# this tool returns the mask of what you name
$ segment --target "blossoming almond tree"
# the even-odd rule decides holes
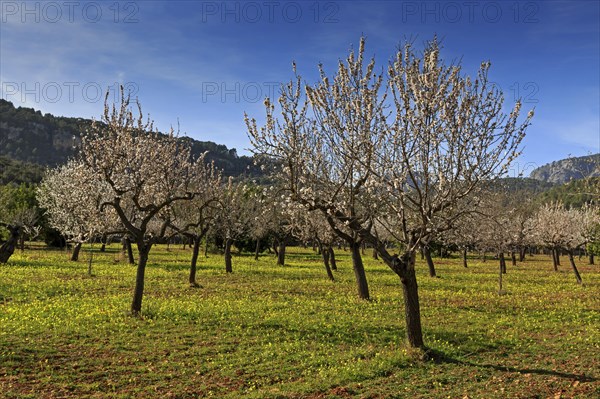
[[[219,208],[216,215],[215,222],[216,233],[223,239],[224,245],[224,251],[225,269],[226,273],[233,273],[231,248],[237,239],[248,233],[251,227],[251,220],[254,216],[256,207],[258,203],[257,199],[250,191],[248,186],[243,181],[235,182],[231,176],[226,185],[221,187],[221,193],[219,203]]]
[[[78,161],[72,160],[66,164],[47,171],[37,191],[37,197],[41,207],[45,209],[48,216],[49,224],[64,235],[66,239],[76,244],[71,260],[76,261],[81,244],[91,239],[97,234],[110,234],[123,233],[124,230],[114,210],[110,209],[102,209],[102,205],[107,198],[108,192],[108,187],[106,183],[98,179],[87,166]]]
[[[130,108],[130,98],[125,96],[121,87],[121,103],[110,107],[107,102],[107,93],[102,121],[94,123],[91,130],[83,136],[80,155],[81,160],[94,176],[109,186],[106,200],[101,206],[113,208],[122,224],[137,246],[139,256],[134,293],[130,311],[134,315],[141,313],[145,271],[149,253],[154,243],[166,234],[169,223],[168,213],[169,207],[180,201],[188,201],[194,198],[196,188],[194,184],[199,166],[192,160],[190,148],[172,132],[167,136],[154,131],[151,120],[144,121],[141,106],[137,103],[137,118]]]
[[[218,212],[218,201],[222,192],[221,188],[222,180],[221,172],[214,167],[214,163],[210,163],[204,164],[205,153],[197,161],[197,169],[196,178],[193,183],[195,194],[194,198],[190,201],[180,201],[174,204],[170,207],[170,211],[166,214],[169,225],[169,229],[190,239],[193,244],[192,255],[190,264],[189,283],[191,287],[201,287],[196,281],[197,263],[201,242],[211,227],[212,227]]]
[[[246,119],[255,152],[277,157],[285,166],[282,172],[293,199],[323,213],[332,227],[340,223],[348,227],[358,239],[367,241],[376,248],[383,261],[399,276],[403,290],[408,343],[413,347],[423,347],[418,290],[415,272],[415,251],[432,237],[450,228],[466,207],[457,204],[473,200],[473,195],[485,181],[501,176],[519,153],[519,146],[533,112],[522,123],[518,123],[521,105],[518,101],[508,116],[502,112],[504,97],[488,80],[489,61],[482,64],[476,79],[463,76],[460,64],[445,66],[440,57],[440,45],[435,39],[427,44],[421,57],[409,43],[398,51],[385,77],[374,74],[374,60],[363,66],[364,42],[362,38],[357,56],[352,51],[344,64],[340,61],[337,74],[331,79],[322,71],[318,85],[305,87],[307,101],[302,95],[299,79],[284,87],[280,99],[282,119],[276,120],[272,103],[266,100],[267,116],[266,125],[258,130],[255,120]],[[397,241],[402,243],[401,254],[391,254],[383,241],[372,232],[374,219]]]
[[[600,215],[597,208],[587,205],[580,209],[571,208],[567,210],[561,202],[553,202],[542,207],[538,211],[529,221],[529,230],[537,243],[552,249],[563,249],[567,252],[572,269],[578,284],[582,284],[582,279],[574,261],[573,252],[589,243],[598,239],[597,232],[597,228],[600,223]]]
[[[369,290],[360,250],[362,239],[355,230],[346,230],[348,220],[335,217],[332,212],[337,210],[361,223],[373,222],[368,207],[364,208],[358,198],[362,193],[371,173],[371,165],[383,125],[382,107],[386,96],[380,94],[384,76],[374,73],[375,61],[371,60],[366,68],[363,67],[364,40],[361,45],[357,55],[352,50],[344,63],[340,60],[336,75],[330,80],[323,67],[319,66],[321,82],[313,87],[307,86],[303,89],[301,76],[282,87],[280,99],[282,121],[274,116],[275,108],[270,99],[266,99],[266,125],[259,130],[254,119],[245,118],[255,153],[272,156],[282,163],[282,176],[293,200],[301,203],[311,210],[319,209],[327,213],[327,221],[339,237],[347,242],[351,250],[354,271],[359,298],[369,299]]]

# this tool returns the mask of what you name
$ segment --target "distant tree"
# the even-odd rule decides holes
[[[19,186],[11,185],[0,186],[0,229],[5,228],[8,232],[7,240],[0,247],[0,263],[6,263],[10,257],[14,252],[15,248],[20,244],[22,251],[24,248],[24,242],[26,238],[33,239],[40,233],[41,228],[40,223],[40,213],[37,202],[35,198],[35,187],[25,184],[20,184]]]
[[[189,201],[181,201],[174,204],[170,207],[171,212],[167,214],[167,219],[170,229],[190,239],[193,245],[189,277],[189,284],[194,287],[200,287],[196,280],[197,264],[201,243],[212,226],[213,228],[218,209],[218,202],[222,193],[221,184],[221,173],[215,169],[214,164],[211,163],[204,166],[198,165],[198,171],[196,179],[193,183],[196,193],[193,199]],[[198,162],[202,162],[201,158]]]
[[[236,240],[248,234],[251,225],[250,221],[254,214],[256,203],[254,196],[249,190],[245,182],[236,182],[230,177],[227,184],[222,188],[222,192],[220,198],[220,206],[216,216],[215,225],[216,233],[223,239],[224,249],[225,271],[230,274],[233,271],[232,266],[232,256],[231,249]]]
[[[545,205],[541,208],[530,221],[529,226],[532,235],[538,244],[556,250],[565,250],[569,257],[570,264],[574,273],[577,283],[581,285],[582,279],[574,261],[574,251],[585,246],[588,243],[598,240],[597,232],[600,221],[600,215],[598,209],[588,205],[580,209],[569,208],[565,208],[561,202],[556,202]]]
[[[114,210],[103,207],[104,202],[109,198],[110,188],[108,184],[100,179],[86,165],[79,161],[72,160],[65,165],[48,170],[37,190],[37,197],[41,207],[45,209],[49,225],[60,232],[69,241],[75,244],[71,260],[77,261],[81,245],[99,234],[116,233],[124,231],[119,219]]]

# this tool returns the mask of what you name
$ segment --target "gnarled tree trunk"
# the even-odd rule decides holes
[[[467,248],[463,248],[462,255],[463,264],[464,268],[466,268],[468,267],[467,258]]]

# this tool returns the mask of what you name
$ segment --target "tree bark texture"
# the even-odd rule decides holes
[[[225,251],[224,255],[225,261],[225,269],[226,273],[232,273],[232,262],[231,247],[233,242],[234,241],[228,238],[225,242]]]
[[[137,243],[139,259],[137,267],[136,276],[136,281],[135,285],[133,298],[131,306],[131,315],[139,315],[141,311],[143,294],[144,288],[144,284],[145,270],[148,258],[149,253],[152,245],[141,241]]]
[[[82,243],[76,243],[76,244],[73,249],[73,251],[71,257],[71,261],[78,261],[80,250],[82,246]]]
[[[423,249],[423,251],[428,267],[430,277],[436,277],[435,265],[434,265],[429,247],[425,246]]]
[[[362,260],[360,244],[355,242],[356,243],[351,243],[352,259],[354,272],[357,285],[358,295],[361,299],[370,299],[368,284],[364,267]]]

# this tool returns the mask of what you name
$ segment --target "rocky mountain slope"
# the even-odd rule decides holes
[[[587,156],[568,158],[550,163],[537,168],[530,173],[530,178],[546,182],[562,184],[566,183],[570,181],[590,177],[596,177],[600,176],[600,154],[596,154]]]

